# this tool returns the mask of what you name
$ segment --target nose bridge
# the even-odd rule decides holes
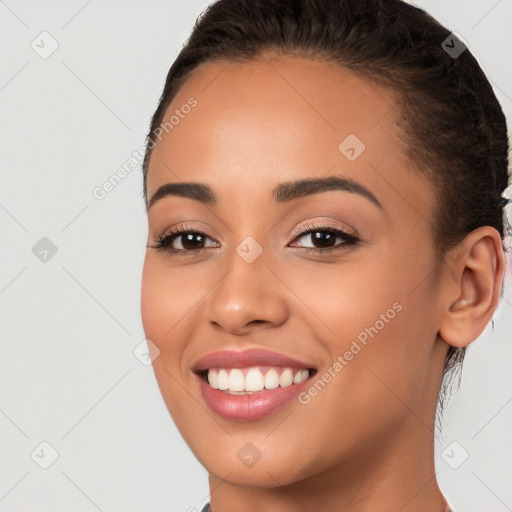
[[[270,254],[270,248],[266,248],[252,236],[246,236],[234,249],[228,264],[229,268],[212,291],[208,304],[208,321],[217,325],[228,331],[240,334],[252,323],[266,323],[270,325],[278,325],[285,321],[288,311],[285,300],[285,296],[277,281],[267,267]]]

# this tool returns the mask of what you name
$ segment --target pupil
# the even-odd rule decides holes
[[[204,242],[202,235],[198,234],[187,234],[185,235],[181,235],[183,236],[182,240],[182,244],[185,249],[190,249],[190,248],[195,249],[193,248],[197,249],[200,244]],[[198,243],[194,243],[194,238],[198,238]],[[186,244],[191,244],[188,248]]]
[[[318,231],[314,233],[314,239],[316,242],[320,242],[321,248],[327,247],[331,247],[333,243],[328,243],[335,241],[335,238],[332,233]],[[328,241],[327,245],[321,245]]]

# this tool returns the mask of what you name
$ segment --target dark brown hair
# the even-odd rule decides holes
[[[507,202],[501,195],[508,184],[508,141],[506,119],[490,84],[477,61],[463,43],[423,10],[399,0],[220,0],[210,5],[198,18],[190,37],[170,68],[158,106],[152,118],[143,165],[145,203],[148,204],[146,181],[151,150],[156,143],[155,134],[171,102],[191,71],[201,64],[221,60],[254,60],[268,51],[334,62],[388,88],[396,94],[400,112],[399,124],[405,152],[416,165],[432,182],[437,194],[436,215],[432,222],[433,238],[440,255],[457,245],[471,231],[483,225],[492,226],[504,237],[504,208]],[[466,348],[450,347],[445,361],[444,376],[455,367],[462,366]],[[447,392],[443,387],[441,398]]]

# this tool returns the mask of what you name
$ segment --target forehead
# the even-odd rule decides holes
[[[403,152],[397,125],[399,110],[395,95],[390,91],[334,63],[293,56],[266,55],[255,61],[221,61],[204,64],[192,72],[174,99],[163,118],[164,123],[175,116],[153,151],[147,182],[149,198],[164,182],[195,181],[208,184],[217,191],[221,201],[224,195],[244,194],[256,199],[265,195],[278,183],[304,177],[324,177],[330,175],[341,175],[369,186],[378,180],[384,194],[411,193],[416,189],[425,189],[425,184]]]

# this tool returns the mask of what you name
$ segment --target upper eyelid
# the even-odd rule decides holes
[[[310,224],[307,222],[301,227],[296,231],[295,238],[302,235],[307,234],[315,230],[322,230],[326,231],[331,230],[341,232],[347,235],[352,237],[359,238],[359,234],[356,230],[352,228],[348,229],[340,226],[335,225],[334,223],[325,222],[321,222],[317,225]]]

